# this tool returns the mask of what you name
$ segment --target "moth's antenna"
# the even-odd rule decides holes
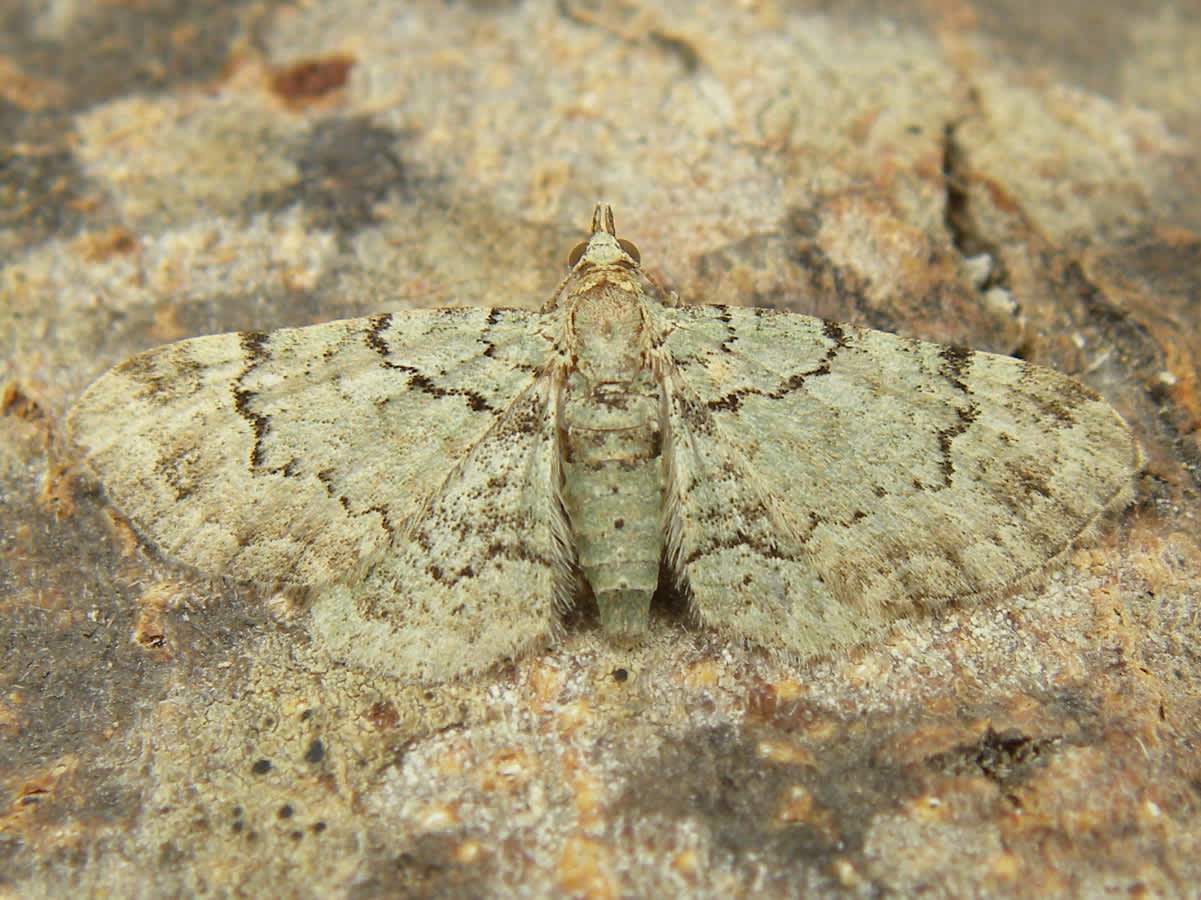
[[[614,218],[611,205],[598,202],[595,207],[591,228],[591,234],[595,234],[604,231],[612,235],[616,236]]]

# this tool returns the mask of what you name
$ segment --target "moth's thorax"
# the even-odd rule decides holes
[[[641,297],[607,285],[601,285],[583,294],[573,296],[567,315],[566,343],[570,350],[560,401],[559,419],[566,431],[569,449],[581,432],[606,432],[636,429],[642,434],[643,443],[653,444],[659,428],[659,384],[648,363],[649,336],[651,324]],[[641,456],[648,448],[640,448],[636,453]]]
[[[641,295],[614,284],[602,283],[571,297],[567,315],[568,340],[574,351],[574,368],[590,382],[626,382],[636,377],[645,364],[649,327],[646,306]]]

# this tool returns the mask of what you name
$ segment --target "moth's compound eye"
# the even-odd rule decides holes
[[[640,263],[640,254],[638,248],[631,241],[624,239],[618,239],[618,242],[622,249],[632,258],[635,263]]]
[[[574,247],[569,256],[569,267],[574,268],[583,255],[587,246],[587,241],[581,242]]]

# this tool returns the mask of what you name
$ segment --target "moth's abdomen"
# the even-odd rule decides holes
[[[610,635],[636,637],[647,627],[650,600],[656,588],[663,546],[662,513],[664,485],[658,393],[651,384],[601,385],[587,392],[569,391],[562,410],[563,498],[573,533],[580,571],[591,587],[598,604],[602,625]]]

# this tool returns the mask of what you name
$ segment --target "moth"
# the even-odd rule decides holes
[[[595,597],[601,628],[617,642],[635,643],[645,631],[662,569],[702,625],[798,659],[864,642],[898,619],[1027,585],[1130,499],[1141,452],[1124,420],[1096,394],[1063,374],[1012,358],[926,342],[774,309],[679,305],[642,272],[637,247],[617,236],[611,207],[600,204],[560,286],[541,310],[450,308],[404,311],[298,328],[197,337],[146,351],[116,366],[85,391],[69,418],[69,431],[116,504],[161,552],[209,573],[309,588],[311,631],[338,660],[414,681],[436,681],[479,670],[548,641],[563,609],[585,589]]]

